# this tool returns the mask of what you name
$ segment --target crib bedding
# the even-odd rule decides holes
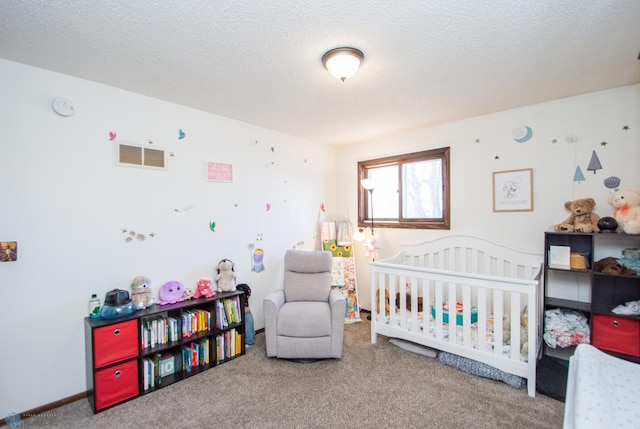
[[[493,327],[494,325],[493,316],[488,316],[486,326],[486,343],[492,351],[495,347]],[[472,347],[478,350],[478,322],[470,323]],[[436,320],[431,314],[427,314],[428,326],[428,335],[435,339],[436,337]],[[461,345],[463,342],[464,330],[462,324],[456,324],[456,344]],[[391,315],[388,314],[384,316],[378,314],[375,319],[388,325],[392,324]],[[423,312],[417,312],[417,319],[420,332],[424,333],[424,316]],[[442,330],[443,334],[442,339],[449,342],[449,324],[442,322]],[[502,355],[506,357],[510,356],[511,346],[508,340],[502,346]],[[411,314],[407,312],[406,317],[406,330],[411,331],[411,327],[412,319]],[[398,311],[394,319],[396,327],[400,327],[400,311]],[[528,356],[521,354],[521,361],[526,362]]]
[[[640,364],[626,361],[603,352],[595,347],[587,344],[579,344],[570,360],[564,416],[564,429],[605,427],[618,428],[638,428],[640,424],[640,409],[639,405],[640,391]]]

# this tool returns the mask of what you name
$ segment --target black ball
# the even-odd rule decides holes
[[[616,220],[612,217],[604,217],[599,219],[597,225],[600,230],[600,232],[615,232],[618,226],[618,224]]]

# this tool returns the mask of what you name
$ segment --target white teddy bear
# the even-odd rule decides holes
[[[231,261],[227,259],[223,259],[218,263],[217,267],[217,271],[216,280],[218,292],[232,291],[236,291],[236,275],[234,270],[235,264]]]
[[[640,189],[629,189],[625,190],[619,190],[609,195],[608,202],[614,209],[613,216],[618,223],[619,229],[628,234],[640,234]]]

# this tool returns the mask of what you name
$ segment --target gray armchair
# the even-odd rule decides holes
[[[343,346],[344,322],[347,301],[340,291],[331,287],[332,254],[326,251],[310,251],[288,250],[285,255],[283,288],[271,292],[264,300],[263,306],[265,322],[266,352],[268,357],[291,359],[341,358]]]

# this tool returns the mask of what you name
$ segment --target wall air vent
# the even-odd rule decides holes
[[[144,168],[159,170],[167,170],[166,155],[166,150],[163,148],[126,142],[115,141],[115,161],[116,165],[121,166]]]

